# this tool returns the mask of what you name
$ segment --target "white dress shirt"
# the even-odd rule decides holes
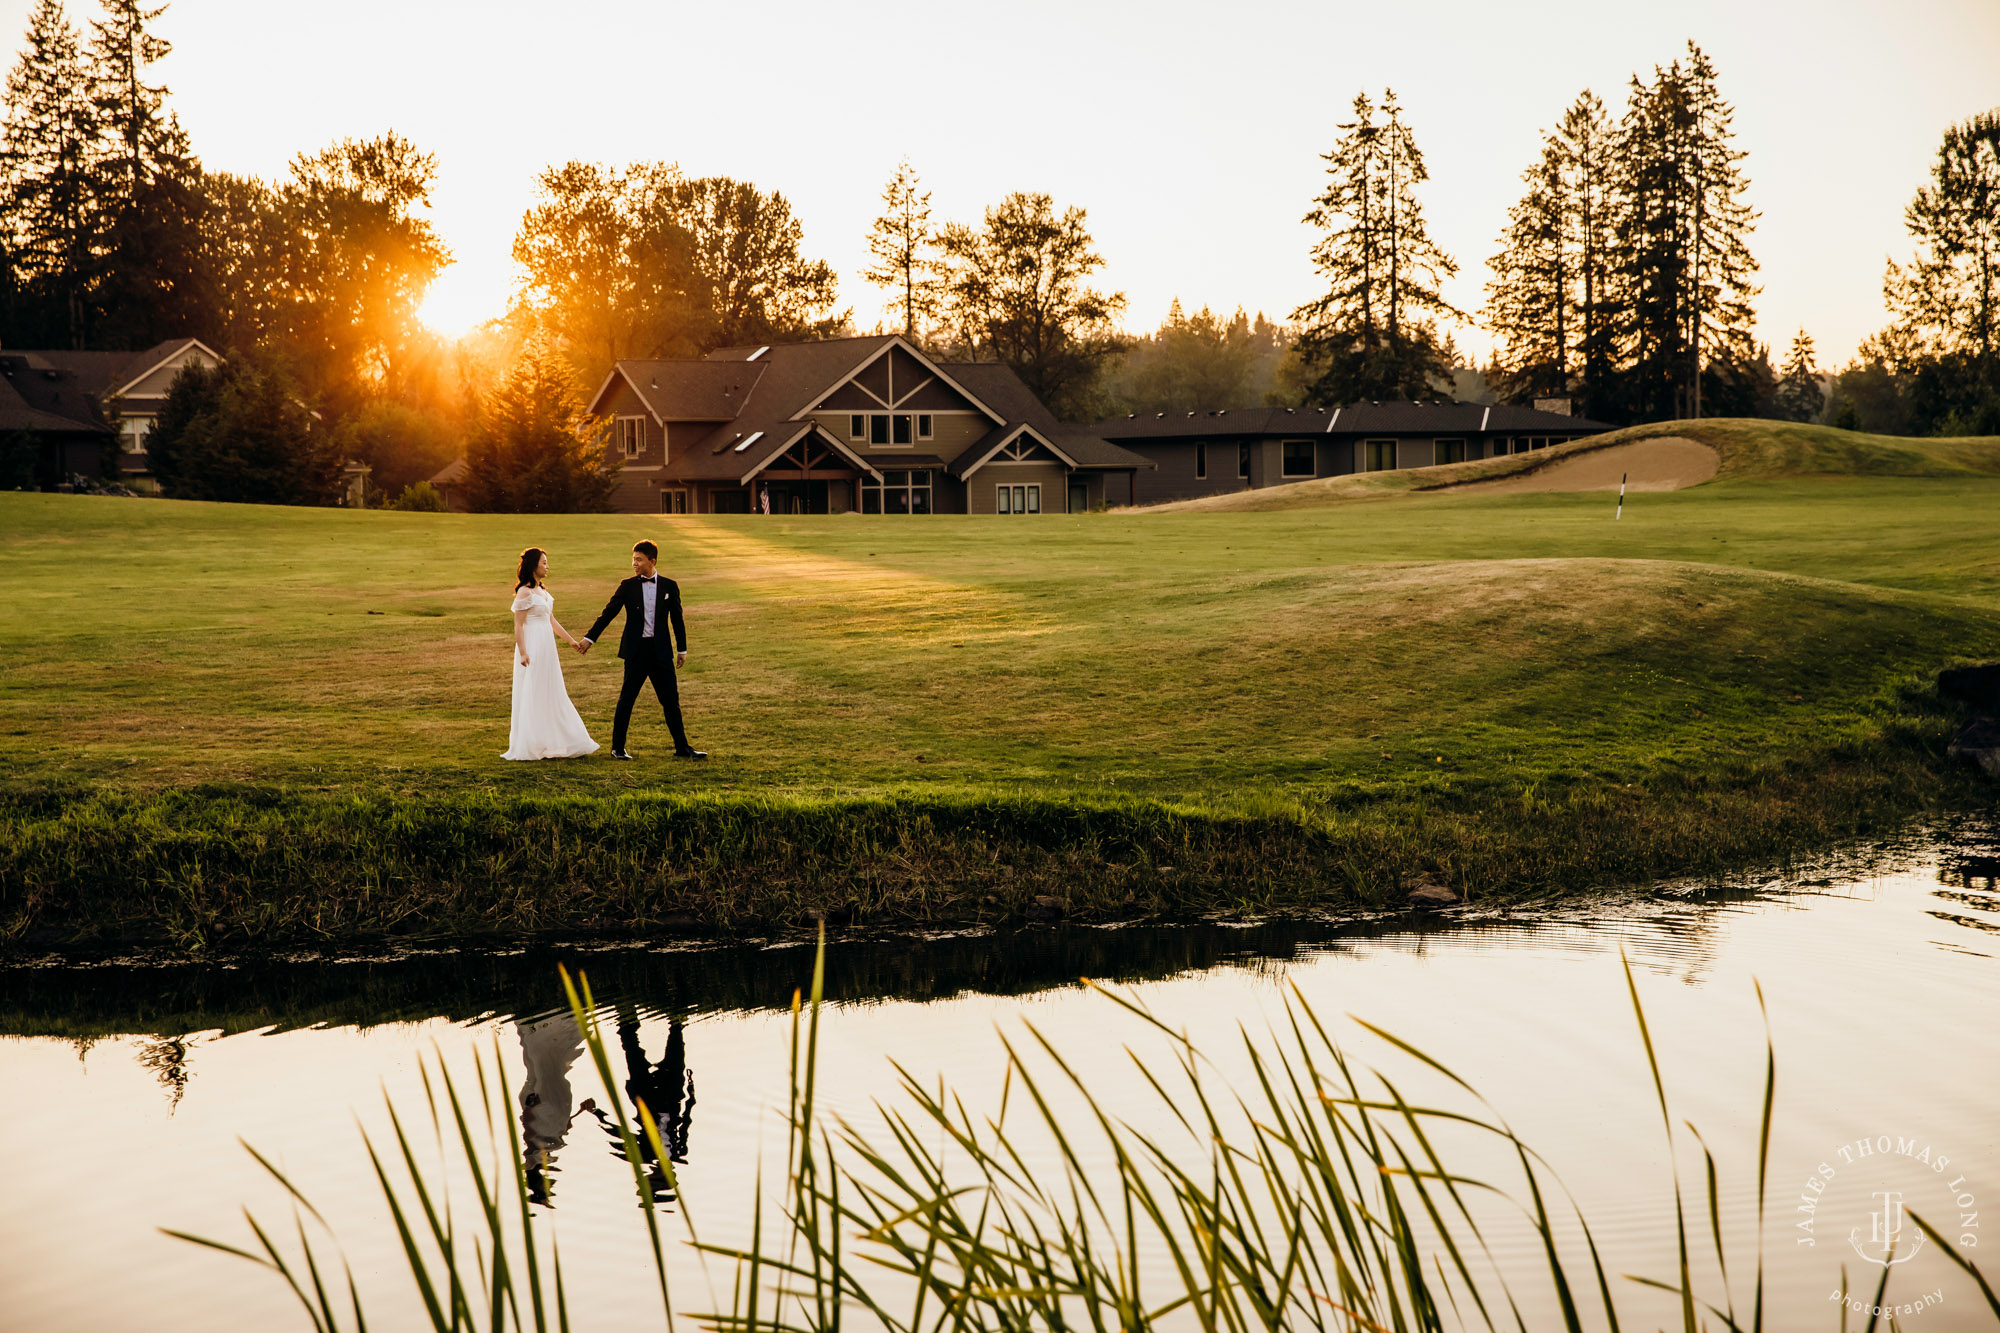
[[[643,637],[650,638],[655,637],[656,609],[658,594],[658,575],[648,578],[642,576]]]

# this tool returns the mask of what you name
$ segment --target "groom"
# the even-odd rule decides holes
[[[706,752],[693,749],[687,738],[679,706],[675,668],[685,663],[687,650],[681,598],[675,582],[656,573],[658,549],[654,542],[645,539],[634,545],[631,561],[635,576],[622,582],[578,648],[586,654],[620,611],[627,613],[618,653],[624,662],[624,676],[614,718],[611,757],[620,761],[633,758],[625,749],[629,722],[642,685],[650,679],[675,743],[676,759],[705,760]],[[665,642],[670,623],[674,641],[671,652]]]

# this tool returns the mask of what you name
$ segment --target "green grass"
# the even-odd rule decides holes
[[[911,521],[358,513],[0,494],[0,537],[14,596],[0,627],[0,933],[161,933],[191,941],[413,932],[786,921],[818,905],[906,919],[1008,916],[1045,893],[1087,913],[1367,904],[1421,873],[1489,898],[1706,869],[1866,831],[1980,790],[1941,759],[1954,718],[1928,691],[1939,666],[2000,654],[2000,442],[1881,441],[1813,428],[1723,422],[1671,428],[1726,440],[1723,479],[1692,491],[1635,496],[1615,523],[1608,496],[1420,493],[1254,514],[1189,513]],[[559,619],[581,634],[644,535],[687,593],[692,651],[682,698],[706,766],[673,766],[657,715],[634,724],[638,762],[505,763],[513,555],[529,543],[550,548]],[[564,659],[572,695],[605,741],[618,664],[609,651]]]

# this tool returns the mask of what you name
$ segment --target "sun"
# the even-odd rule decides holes
[[[456,340],[504,313],[505,299],[495,297],[496,290],[504,290],[482,276],[460,264],[454,264],[433,282],[418,309],[418,317],[425,326],[442,338]]]

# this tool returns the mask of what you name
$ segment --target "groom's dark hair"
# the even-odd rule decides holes
[[[655,543],[649,540],[642,540],[634,544],[633,551],[645,555],[648,560],[657,561],[658,555],[658,549]]]

